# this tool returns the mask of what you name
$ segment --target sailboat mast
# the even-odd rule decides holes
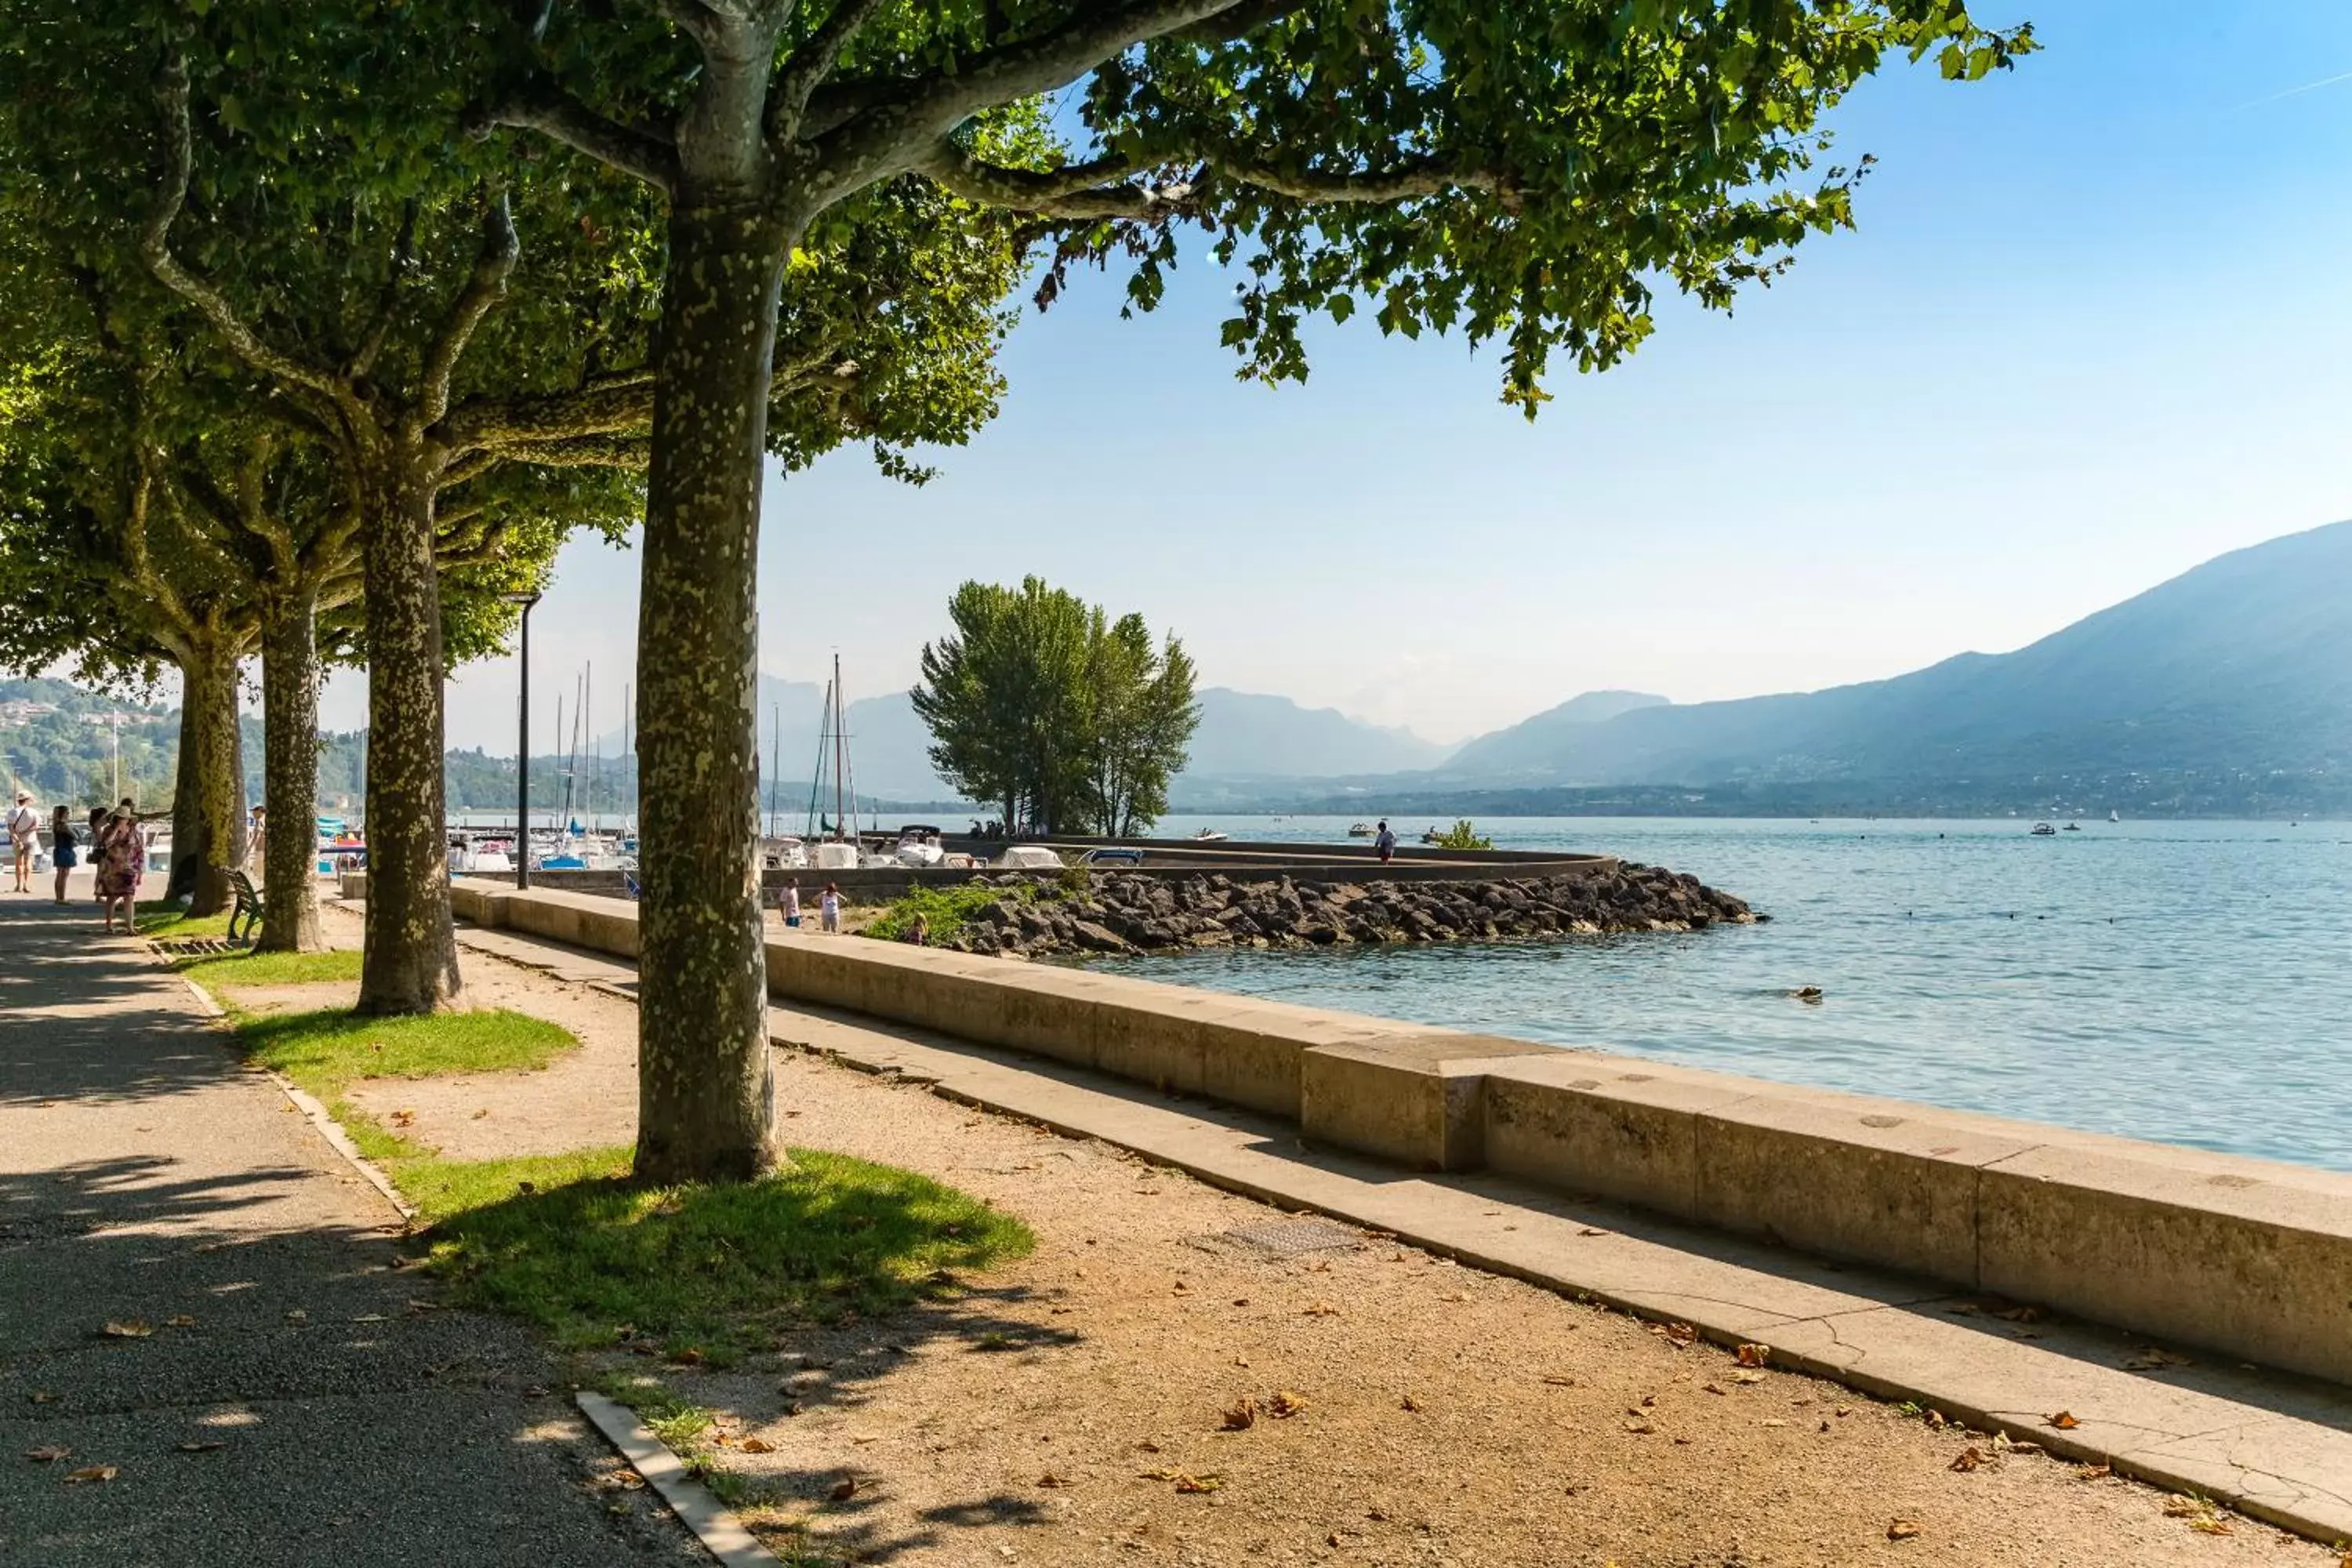
[[[593,793],[596,774],[594,726],[593,721],[593,661],[585,666],[583,679],[583,716],[585,735],[586,770],[583,809],[590,817],[590,830],[592,835],[595,828],[594,804]]]
[[[636,795],[631,724],[633,717],[632,696],[632,683],[624,682],[624,746],[620,766],[625,783],[627,805],[622,812],[622,829],[625,834],[631,831]]]
[[[834,671],[832,682],[833,721],[835,751],[835,836],[839,836],[844,819],[842,806],[842,799],[844,787],[845,738],[843,734],[841,689],[839,658],[837,652],[834,655]]]

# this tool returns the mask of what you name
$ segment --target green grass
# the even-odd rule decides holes
[[[819,1151],[794,1150],[790,1169],[752,1184],[652,1188],[629,1179],[630,1151],[610,1148],[566,1154],[472,1163],[393,1157],[391,1173],[430,1224],[427,1259],[458,1302],[531,1321],[569,1348],[608,1346],[624,1338],[648,1337],[675,1356],[691,1349],[714,1364],[728,1364],[802,1324],[878,1314],[954,1291],[953,1271],[982,1268],[1029,1251],[1034,1240],[1025,1226],[969,1196],[914,1173]]]
[[[900,940],[918,915],[926,921],[929,939],[935,943],[959,932],[981,910],[1000,901],[1030,902],[1061,895],[1059,889],[1044,889],[1033,882],[1007,888],[982,883],[967,883],[945,887],[919,887],[888,906],[885,912],[865,925],[860,934],[886,941]]]
[[[134,923],[140,934],[174,940],[226,938],[233,911],[227,910],[203,917],[191,917],[178,901],[161,900],[142,900],[134,903]]]
[[[362,955],[358,950],[336,950],[323,952],[290,953],[240,952],[224,954],[187,955],[175,960],[173,966],[212,989],[354,981],[360,977]]]
[[[322,1100],[334,1100],[349,1084],[364,1078],[420,1078],[443,1074],[539,1069],[578,1043],[567,1030],[542,1020],[503,1010],[388,1018],[367,1017],[339,1008],[278,1015],[232,1013],[235,1038],[248,1060],[280,1072]]]

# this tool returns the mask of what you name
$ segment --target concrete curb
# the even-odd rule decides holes
[[[646,1427],[631,1409],[603,1394],[583,1390],[574,1394],[579,1408],[661,1498],[722,1568],[783,1568],[782,1562],[757,1541],[709,1490],[689,1474],[676,1454]]]
[[[383,1171],[364,1157],[329,1110],[314,1098],[275,1070],[264,1069],[287,1100],[299,1110],[328,1144],[384,1197],[406,1222],[415,1220],[418,1210],[406,1201]],[[212,994],[184,973],[174,971],[207,1018],[216,1021],[226,1018],[226,1011]]]

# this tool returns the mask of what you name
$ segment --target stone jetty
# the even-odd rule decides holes
[[[1663,868],[1619,862],[1603,871],[1538,878],[1454,882],[1263,879],[1206,874],[1184,879],[1097,874],[1081,891],[1011,876],[985,879],[1003,892],[966,916],[961,927],[931,935],[932,944],[976,953],[1042,957],[1081,953],[1115,954],[1226,947],[1268,949],[1358,944],[1539,941],[1626,932],[1684,931],[1763,920],[1741,900]]]

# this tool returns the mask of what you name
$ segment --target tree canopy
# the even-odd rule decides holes
[[[931,762],[945,778],[971,799],[1002,803],[1007,826],[1125,835],[1143,829],[1165,809],[1169,781],[1181,769],[1198,719],[1192,660],[1173,636],[1156,647],[1139,614],[1118,618],[1032,576],[1015,589],[973,582],[963,584],[949,602],[953,633],[922,649],[922,679],[911,692],[912,705],[932,732]]]

